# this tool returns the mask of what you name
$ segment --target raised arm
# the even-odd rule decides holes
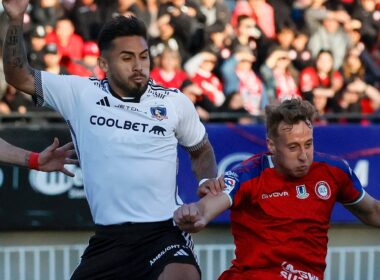
[[[29,2],[28,0],[3,0],[2,3],[9,20],[9,24],[6,35],[3,50],[4,73],[7,82],[16,88],[26,93],[33,95],[35,94],[35,86],[34,69],[30,67],[27,58],[23,35],[23,17]]]
[[[217,174],[217,166],[215,157],[213,149],[211,144],[207,139],[207,142],[199,149],[190,153],[192,169],[196,176],[198,180],[202,182],[198,189],[198,195],[202,197],[211,191],[214,194],[216,194],[224,189],[224,184],[223,179],[217,180],[202,180],[205,179],[210,179],[216,178]]]
[[[197,232],[204,228],[209,222],[224,211],[230,207],[230,197],[225,193],[221,192],[216,195],[211,194],[211,193],[203,197],[202,199],[195,203],[187,204],[183,205],[175,211],[173,217],[178,227],[185,231],[190,232]]]
[[[371,226],[380,227],[380,201],[375,199],[367,193],[366,193],[363,199],[358,203],[353,205],[347,206],[345,207],[350,211],[364,223]]]
[[[27,167],[31,169],[35,169],[47,172],[54,171],[59,171],[69,176],[73,177],[75,175],[73,173],[67,170],[64,166],[66,164],[74,164],[78,162],[78,161],[70,158],[75,154],[72,142],[67,143],[63,146],[59,147],[59,142],[57,138],[54,139],[53,143],[40,153],[36,153],[29,151],[23,149],[10,144],[4,140],[0,138],[0,162],[15,165]]]

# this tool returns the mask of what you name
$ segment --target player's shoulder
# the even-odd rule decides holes
[[[342,170],[347,171],[349,167],[347,161],[340,157],[333,155],[319,152],[315,152],[314,155],[314,162],[317,163],[324,164],[329,167],[336,167]]]
[[[150,79],[148,83],[148,87],[147,92],[148,97],[160,99],[164,100],[179,99],[180,99],[183,94],[181,93],[179,89],[173,88],[168,88],[154,82],[154,80]]]
[[[101,88],[103,88],[107,82],[107,80],[106,79],[102,80],[97,79],[99,78],[93,77],[84,77],[76,75],[64,74],[60,74],[60,75],[47,72],[48,71],[40,71],[41,74],[44,82],[50,81],[54,83],[60,82],[70,86],[75,89],[79,88],[79,89],[83,90],[84,87],[89,86],[93,86],[91,85]]]
[[[259,176],[266,168],[270,168],[271,166],[270,161],[271,163],[270,156],[268,153],[259,153],[253,155],[240,163],[236,165],[230,170],[231,174],[235,174],[233,175],[240,177],[242,181],[254,179]]]

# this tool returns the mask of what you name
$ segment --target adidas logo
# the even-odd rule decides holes
[[[104,98],[97,102],[95,103],[102,106],[110,107],[110,104],[107,97],[104,97]]]
[[[175,253],[174,256],[190,256],[182,249],[181,249]]]

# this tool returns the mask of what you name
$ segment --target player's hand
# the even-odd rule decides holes
[[[213,193],[211,194],[216,195],[221,192],[225,189],[224,177],[223,175],[218,178],[215,178],[209,179],[201,184],[198,188],[197,192],[197,196],[202,197],[208,194],[209,193]]]
[[[204,228],[207,224],[207,223],[206,219],[202,216],[198,207],[196,203],[192,203],[190,204],[185,204],[183,205],[175,211],[173,217],[175,222],[180,229],[190,233],[194,233],[199,231]]]
[[[39,170],[47,172],[54,171],[59,171],[69,176],[74,177],[74,174],[66,169],[64,166],[66,164],[77,164],[78,161],[70,158],[75,154],[72,141],[60,147],[59,146],[59,140],[55,137],[53,143],[40,153],[38,161]]]
[[[18,19],[22,20],[25,12],[29,3],[29,1],[27,0],[2,0],[2,3],[5,11],[12,21],[12,19]]]

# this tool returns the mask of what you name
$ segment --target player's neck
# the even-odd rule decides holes
[[[128,102],[133,102],[137,103],[140,101],[141,95],[137,95],[131,92],[124,90],[116,85],[110,80],[108,80],[109,84],[109,90],[112,95],[117,98],[123,101]]]

